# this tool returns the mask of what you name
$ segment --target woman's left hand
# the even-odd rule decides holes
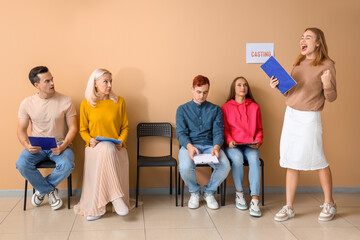
[[[323,87],[326,88],[331,88],[331,77],[330,70],[328,69],[326,70],[325,70],[321,76],[321,80],[323,84]]]
[[[258,143],[255,145],[250,145],[248,146],[254,149],[256,149],[260,148],[260,144]]]
[[[118,144],[115,144],[115,145],[118,150],[121,150],[122,146],[122,142]]]

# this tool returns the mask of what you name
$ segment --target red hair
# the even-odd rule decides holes
[[[210,83],[208,78],[204,76],[200,75],[199,75],[195,77],[193,81],[193,87],[197,86],[200,87],[200,86],[208,84],[210,87]]]

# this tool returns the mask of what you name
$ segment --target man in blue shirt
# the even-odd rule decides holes
[[[194,209],[199,207],[200,192],[201,188],[197,182],[196,177],[194,158],[194,154],[209,154],[214,155],[219,159],[219,164],[209,164],[214,170],[208,183],[204,188],[204,198],[207,204],[210,209],[218,209],[219,205],[215,199],[214,194],[218,187],[227,177],[230,170],[230,164],[224,152],[220,149],[224,140],[224,130],[222,110],[219,106],[206,101],[209,92],[210,82],[206,77],[200,75],[194,78],[192,90],[193,96],[193,100],[178,107],[176,115],[176,127],[177,137],[181,146],[179,153],[179,169],[181,176],[188,187],[191,195],[188,205],[189,208]]]

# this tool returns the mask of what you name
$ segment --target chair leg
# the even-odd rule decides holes
[[[72,197],[73,196],[72,185],[72,178],[70,173],[70,196]]]
[[[178,192],[179,196],[181,193],[181,189],[179,188],[181,187],[180,184],[181,186],[180,181],[181,177],[180,176],[180,171],[176,174],[178,174]]]
[[[264,164],[262,167],[262,206],[264,206]]]
[[[72,194],[71,195],[72,190],[71,187],[72,187],[71,184],[72,186],[71,181],[72,183],[71,177],[71,173],[68,178],[68,209],[70,209],[70,197]]]
[[[182,181],[181,192],[181,207],[183,207],[184,203],[183,205],[184,201],[184,182],[182,178],[181,183]]]
[[[172,195],[172,167],[170,167],[170,195]]]
[[[223,183],[221,183],[219,187],[220,187],[220,205],[223,206],[222,204],[223,202]]]
[[[23,210],[26,211],[26,207],[27,195],[27,188],[28,182],[25,178],[25,185],[24,200],[24,206]]]
[[[221,206],[225,206],[226,191],[227,179],[225,179],[223,183],[224,185],[223,195],[222,200]]]
[[[136,207],[138,207],[138,200],[139,186],[139,167],[137,167],[137,175],[136,190]]]
[[[178,190],[177,181],[178,183],[177,178],[177,166],[175,166],[175,174],[174,172],[175,178],[175,197],[176,201],[175,199],[176,203],[176,208],[178,205]]]

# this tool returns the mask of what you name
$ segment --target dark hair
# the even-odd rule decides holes
[[[200,87],[200,86],[208,84],[210,87],[210,83],[208,78],[204,76],[200,75],[196,76],[193,80],[193,87],[197,86]]]
[[[45,66],[38,66],[31,69],[31,71],[29,73],[29,77],[30,81],[34,86],[35,82],[39,82],[40,78],[39,80],[38,74],[47,73],[49,71],[47,67]]]
[[[315,50],[315,58],[312,63],[313,66],[321,65],[324,60],[328,59],[334,63],[335,63],[328,55],[328,49],[323,31],[318,28],[306,28],[304,32],[308,31],[308,30],[312,32],[316,35],[316,41],[319,45]],[[305,55],[299,54],[293,66],[298,66],[306,57]]]
[[[245,80],[248,86],[248,92],[245,97],[247,99],[251,99],[252,101],[256,103],[256,102],[251,92],[250,86],[246,78],[242,76],[238,77],[236,77],[233,81],[230,88],[230,92],[228,98],[226,102],[230,101],[231,99],[235,100],[236,93],[235,92],[235,85],[237,80],[241,79]]]

